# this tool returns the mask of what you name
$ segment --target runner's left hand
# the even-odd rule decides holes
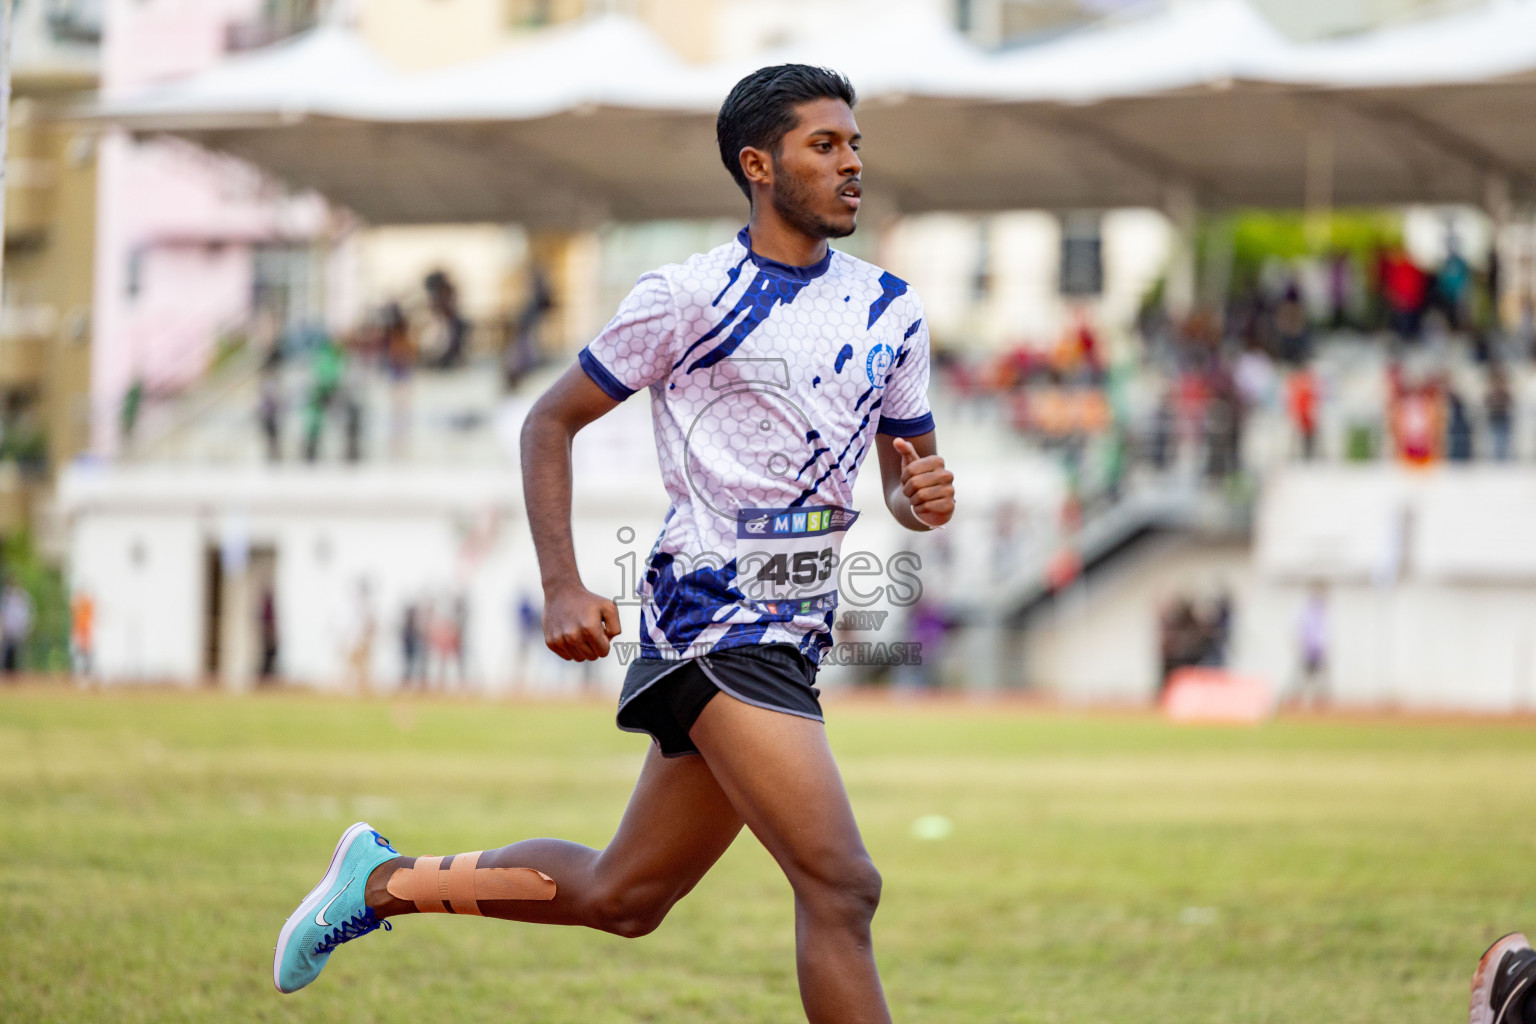
[[[946,467],[943,457],[936,454],[920,458],[912,443],[904,438],[896,438],[893,445],[902,458],[901,477],[903,490],[917,519],[930,527],[941,527],[951,519],[954,511],[953,475]]]

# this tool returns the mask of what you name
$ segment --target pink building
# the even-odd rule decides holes
[[[121,451],[124,399],[138,382],[147,401],[173,394],[203,376],[223,339],[247,338],[262,346],[284,329],[337,324],[335,295],[324,295],[323,281],[349,277],[325,273],[328,264],[344,257],[353,221],[313,194],[294,194],[272,178],[239,161],[168,139],[134,139],[116,130],[103,138],[99,155],[91,446],[100,455]],[[314,24],[316,0],[105,0],[101,85],[104,96],[120,95],[208,67]]]

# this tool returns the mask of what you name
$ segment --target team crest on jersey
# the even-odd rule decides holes
[[[870,383],[877,388],[884,388],[886,378],[894,359],[894,350],[887,344],[882,343],[876,345],[870,352],[865,366]]]

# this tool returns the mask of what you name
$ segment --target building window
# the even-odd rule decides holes
[[[293,334],[317,328],[323,321],[322,263],[317,249],[308,245],[271,244],[257,246],[253,254],[253,276],[252,311],[255,321],[268,323],[283,334]]]
[[[507,23],[514,28],[536,28],[550,24],[552,20],[552,0],[507,0]]]
[[[229,23],[226,29],[226,51],[233,52],[254,49],[266,46],[315,27],[320,20],[322,0],[263,0],[259,12],[248,20]]]
[[[98,45],[101,41],[103,0],[45,0],[45,13],[50,32],[57,42]]]
[[[980,45],[988,47],[1027,44],[1062,34],[1105,17],[1159,6],[1162,0],[955,0],[955,23],[958,29]]]
[[[1074,212],[1062,215],[1059,293],[1069,297],[1089,297],[1101,295],[1103,289],[1103,273],[1101,219],[1099,214],[1092,212]]]

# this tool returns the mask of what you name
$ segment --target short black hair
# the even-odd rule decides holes
[[[824,98],[839,99],[854,108],[858,99],[848,79],[834,70],[803,64],[784,64],[759,69],[737,83],[721,106],[717,119],[717,139],[722,161],[744,194],[751,198],[750,186],[740,163],[740,152],[748,146],[777,154],[785,134],[797,125],[794,108],[801,103]]]

